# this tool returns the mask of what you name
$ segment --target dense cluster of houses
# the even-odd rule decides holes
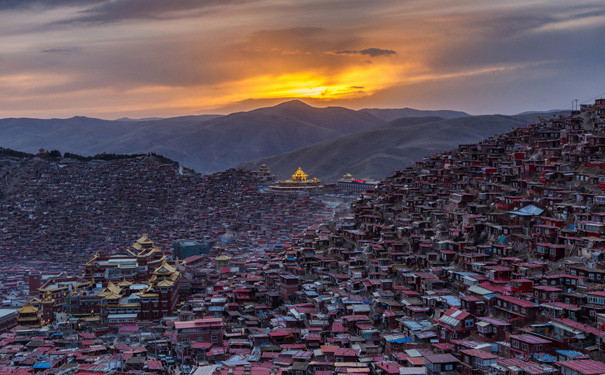
[[[197,174],[152,156],[109,161],[95,160],[87,162],[69,159],[47,159],[39,157],[31,159],[8,158],[0,161],[0,166],[7,166],[0,183],[0,270],[3,276],[0,282],[0,297],[5,300],[20,300],[27,291],[30,271],[42,271],[42,282],[60,276],[76,276],[80,274],[82,264],[98,253],[103,256],[122,253],[125,246],[147,232],[156,244],[170,255],[173,243],[179,239],[197,239],[218,244],[219,248],[243,250],[269,248],[288,240],[290,233],[302,231],[308,226],[330,217],[331,211],[319,201],[296,195],[273,196],[258,189],[266,184],[265,178],[256,172],[232,170],[205,176]]]
[[[331,374],[482,375],[604,375],[605,301],[603,255],[605,248],[605,99],[566,116],[556,116],[477,143],[433,155],[386,178],[360,195],[347,211],[298,231],[291,225],[289,238],[271,246],[242,248],[231,242],[239,231],[222,235],[226,242],[208,252],[181,259],[169,256],[155,241],[154,234],[145,235],[119,252],[87,254],[81,275],[43,277],[43,272],[29,275],[31,300],[21,308],[0,311],[0,373],[33,374],[169,373],[174,370],[197,375],[327,375]],[[279,199],[268,192],[262,199]],[[3,317],[10,320],[2,330]]]

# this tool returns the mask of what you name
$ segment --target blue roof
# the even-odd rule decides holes
[[[538,361],[543,362],[553,363],[557,361],[555,358],[548,354],[539,355],[537,354],[533,354],[533,357],[538,360]]]
[[[581,356],[585,356],[585,354],[577,351],[569,350],[556,350],[556,353],[558,353],[567,357],[574,357]]]
[[[396,339],[388,340],[388,342],[395,343],[405,343],[410,342],[412,341],[412,337],[404,337]]]
[[[540,215],[545,211],[533,205],[529,205],[525,207],[515,211],[508,211],[509,214],[512,214],[520,216],[527,216]]]
[[[34,369],[48,369],[52,366],[53,362],[51,361],[37,361],[33,366]]]

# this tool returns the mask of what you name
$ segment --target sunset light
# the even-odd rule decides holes
[[[592,45],[590,35],[603,35],[599,2],[583,1],[585,13],[563,1],[461,2],[447,5],[435,0],[406,2],[387,0],[378,6],[372,2],[318,1],[285,2],[270,0],[251,2],[227,1],[144,1],[145,6],[132,6],[140,0],[57,1],[23,0],[0,5],[1,58],[0,87],[0,116],[69,116],[84,114],[103,118],[165,116],[236,111],[281,99],[300,98],[320,106],[375,107],[457,108],[474,113],[515,113],[529,109],[527,101],[536,97],[534,87],[549,87],[544,109],[569,105],[563,89],[571,86],[598,93],[604,77],[594,72],[602,67],[602,53]],[[509,97],[505,107],[502,95]]]

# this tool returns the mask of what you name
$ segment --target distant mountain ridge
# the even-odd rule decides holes
[[[514,127],[524,126],[538,119],[540,114],[517,116],[488,115],[445,119],[437,117],[417,117],[401,118],[367,130],[309,146],[280,155],[243,163],[241,167],[255,169],[264,163],[279,177],[287,177],[300,165],[310,176],[319,178],[327,182],[333,182],[346,173],[351,173],[354,177],[382,179],[391,173],[430,154],[456,148],[460,144],[476,142],[494,135],[510,131]]]
[[[381,124],[385,121],[370,114],[340,107],[316,108],[298,101],[291,101],[274,106],[222,116],[213,115],[185,116],[163,119],[139,121],[110,121],[79,116],[67,119],[21,119],[13,118],[0,120],[0,146],[27,152],[36,153],[40,148],[51,149],[80,154],[86,156],[102,153],[133,154],[154,152],[172,159],[201,173],[208,173],[231,168],[245,161],[279,154],[312,144],[370,128]]]
[[[391,121],[399,118],[410,117],[439,117],[447,119],[472,116],[469,114],[461,111],[445,110],[419,110],[405,107],[407,108],[395,109],[388,109],[368,108],[359,110],[373,115],[386,121]]]
[[[40,148],[89,156],[105,153],[118,154],[142,154],[153,153],[167,157],[201,173],[212,173],[241,165],[255,168],[263,160],[274,170],[287,177],[299,166],[314,175],[326,179],[338,179],[343,171],[362,176],[381,178],[393,169],[431,152],[458,145],[454,142],[466,143],[504,130],[517,120],[510,120],[504,127],[499,119],[507,116],[473,116],[457,111],[424,111],[407,108],[397,109],[373,109],[353,110],[341,107],[315,108],[296,99],[278,105],[224,115],[197,115],[157,119],[121,119],[112,121],[79,116],[66,119],[39,119],[17,118],[0,119],[0,146],[36,154]],[[440,134],[445,128],[449,133],[445,140]],[[468,125],[476,123],[475,129],[469,130]],[[405,117],[387,121],[396,115]]]

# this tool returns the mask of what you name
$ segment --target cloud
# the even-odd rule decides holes
[[[572,4],[562,0],[487,2],[463,0],[445,4],[438,0],[413,1],[385,0],[378,5],[364,0],[302,0],[295,2],[267,0],[0,0],[0,35],[10,35],[10,41],[1,49],[0,102],[10,101],[10,116],[24,116],[32,111],[90,115],[101,110],[116,116],[179,115],[183,110],[228,106],[235,111],[253,104],[242,99],[264,100],[270,95],[295,98],[314,94],[318,101],[369,106],[457,107],[470,112],[520,112],[543,102],[554,108],[554,99],[589,96],[603,91],[605,51],[600,42],[605,32],[605,3],[601,0],[578,0]],[[464,72],[484,72],[473,76]],[[142,111],[133,115],[131,108]],[[501,67],[524,67],[506,70]]]
[[[153,20],[182,18],[200,16],[198,11],[225,5],[238,4],[243,3],[247,0],[135,0],[115,0],[111,1],[97,1],[99,4],[83,10],[75,17],[63,21],[58,23],[107,23],[116,22],[133,19],[148,19]]]
[[[105,3],[108,0],[0,0],[0,10],[24,10],[34,8],[57,8],[75,6],[81,7],[93,4]]]
[[[355,54],[368,55],[372,57],[384,56],[395,55],[396,53],[395,51],[387,49],[371,48],[366,48],[368,49],[358,50],[347,50],[337,51],[336,54]]]
[[[70,55],[80,53],[82,52],[82,48],[78,47],[67,47],[63,48],[58,48],[44,49],[40,51],[41,53],[54,54],[69,56]]]

